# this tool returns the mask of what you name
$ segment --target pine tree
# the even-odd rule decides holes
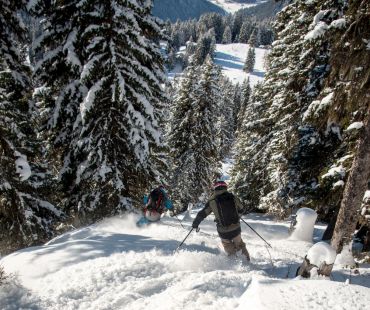
[[[241,27],[240,32],[238,38],[238,42],[241,43],[247,43],[250,37],[253,30],[253,26],[250,20],[245,20],[247,21],[244,21]]]
[[[328,72],[328,64],[330,52],[329,38],[323,35],[332,21],[341,17],[344,4],[339,5],[334,1],[321,1],[317,0],[305,3],[297,1],[288,6],[279,14],[275,27],[277,31],[277,39],[269,56],[270,62],[270,70],[266,75],[264,83],[255,89],[246,113],[248,119],[244,121],[242,128],[243,132],[238,150],[237,160],[239,167],[235,174],[238,178],[234,182],[240,195],[254,207],[258,207],[283,215],[290,207],[312,203],[311,197],[315,190],[319,194],[317,181],[320,173],[316,169],[320,166],[314,162],[314,158],[319,158],[330,146],[335,144],[338,136],[329,134],[325,137],[326,143],[322,143],[322,137],[314,127],[308,126],[301,114],[320,95],[320,100],[331,102],[330,88],[322,90],[323,81]]]
[[[232,41],[232,35],[230,26],[226,26],[224,31],[222,39],[222,43],[225,44],[230,44]]]
[[[171,132],[169,139],[169,143],[174,164],[172,176],[172,186],[176,194],[173,195],[177,204],[185,209],[189,203],[196,203],[202,193],[208,192],[210,183],[215,174],[218,156],[218,150],[216,142],[216,134],[215,123],[217,107],[217,102],[220,96],[217,82],[219,73],[209,56],[203,66],[199,69],[200,77],[196,79],[197,71],[191,62],[180,84],[178,94],[175,98]]]
[[[246,72],[253,72],[254,67],[255,63],[255,49],[251,47],[248,50],[247,56],[246,59],[243,70]]]
[[[223,93],[219,104],[220,106],[220,112],[218,124],[218,140],[220,152],[220,160],[224,160],[229,154],[234,141],[236,127],[235,118],[235,104],[233,101],[234,88],[230,81],[226,79],[223,79],[221,84],[222,92]]]
[[[255,47],[259,46],[259,31],[257,27],[254,27],[252,32],[249,38],[247,44],[248,42],[249,46],[254,48]]]
[[[246,109],[250,99],[251,93],[250,81],[249,76],[248,78],[244,80],[242,85],[241,88],[241,92],[240,107],[238,111],[237,112],[236,118],[237,130],[240,131],[242,123],[246,113]]]
[[[138,195],[155,177],[159,172],[152,159],[153,150],[161,148],[161,133],[162,103],[164,99],[161,84],[164,78],[162,70],[162,60],[157,43],[160,37],[160,28],[150,15],[151,1],[90,1],[72,1],[67,5],[55,3],[49,8],[42,7],[38,15],[44,15],[47,21],[47,30],[40,41],[40,47],[48,50],[37,69],[45,86],[49,88],[50,94],[43,102],[45,113],[49,112],[47,119],[50,139],[53,146],[60,147],[60,178],[65,186],[67,195],[66,206],[72,212],[78,212],[81,220],[89,221],[114,213],[131,205],[130,199]]]
[[[62,213],[46,200],[45,186],[50,186],[48,189],[52,191],[45,166],[40,163],[40,145],[36,138],[36,133],[34,127],[36,127],[35,108],[30,100],[31,88],[30,69],[25,63],[26,56],[23,47],[26,42],[26,32],[21,23],[18,14],[19,10],[25,10],[26,1],[1,1],[0,24],[1,24],[0,59],[0,185],[0,249],[2,253],[8,253],[21,247],[42,243],[53,235],[53,226],[60,217]]]
[[[205,34],[200,37],[197,43],[196,49],[193,57],[196,65],[202,65],[205,61],[208,55],[210,55],[213,59],[213,56],[215,48],[215,38],[211,30]]]

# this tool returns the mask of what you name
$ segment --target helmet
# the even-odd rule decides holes
[[[223,188],[227,189],[227,185],[226,182],[222,181],[223,180],[219,180],[213,183],[213,188],[214,190]]]

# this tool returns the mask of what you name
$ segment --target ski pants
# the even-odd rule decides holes
[[[246,248],[246,244],[243,241],[241,237],[241,234],[240,234],[235,237],[231,239],[225,239],[221,238],[221,241],[225,251],[229,256],[234,255],[239,251],[241,250],[243,255],[245,256],[248,261],[250,261],[250,257],[248,252]]]

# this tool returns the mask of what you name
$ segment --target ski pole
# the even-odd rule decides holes
[[[194,229],[195,228],[192,228],[181,243],[179,245],[176,249],[175,252],[179,251],[178,250],[182,245],[188,237],[190,234]],[[198,233],[199,229],[199,228],[197,228],[196,230]]]
[[[254,233],[258,236],[271,248],[273,247],[259,234],[242,218],[240,218]]]
[[[174,215],[179,222],[182,227],[182,228],[186,229],[183,225],[181,221],[177,216],[177,215],[174,214]]]

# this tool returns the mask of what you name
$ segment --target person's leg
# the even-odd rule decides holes
[[[228,256],[235,255],[236,251],[237,251],[233,242],[231,241],[233,240],[223,239],[221,237],[221,240],[223,247],[225,251],[228,255]]]
[[[243,241],[241,237],[241,234],[239,234],[239,235],[233,238],[232,241],[235,245],[236,251],[237,251],[241,250],[243,255],[246,257],[247,261],[250,261],[250,258],[249,253],[246,248],[246,244]]]

